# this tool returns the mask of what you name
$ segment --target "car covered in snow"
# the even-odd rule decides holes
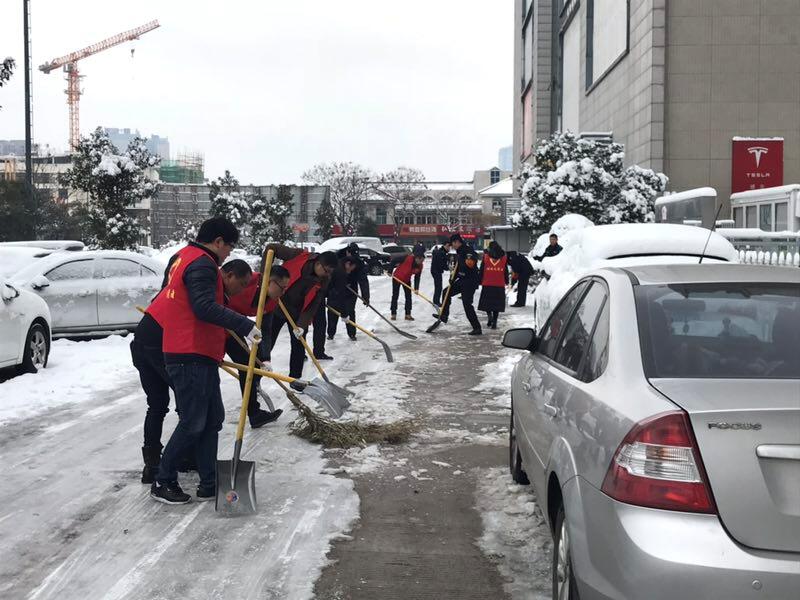
[[[793,268],[725,264],[724,246],[715,246],[716,264],[609,265],[577,278],[540,329],[509,329],[502,344],[525,352],[512,371],[509,467],[514,481],[531,484],[553,536],[553,599],[619,598],[661,600],[677,598],[780,599],[796,598],[800,589],[800,325],[800,270]]]
[[[647,264],[694,264],[699,262],[702,255],[704,263],[738,263],[738,254],[733,245],[718,233],[702,228],[682,225],[649,223],[641,224],[622,224],[593,226],[587,219],[583,226],[563,232],[559,237],[559,243],[563,249],[558,255],[545,258],[540,261],[533,260],[533,256],[541,256],[547,241],[547,233],[539,239],[529,255],[534,268],[541,271],[542,279],[533,293],[536,325],[540,327],[562,297],[582,275],[594,269],[604,267],[622,267]]]
[[[79,252],[56,252],[32,262],[9,277],[15,286],[35,292],[48,304],[52,318],[52,333],[54,337],[92,335],[133,330],[141,318],[136,305],[146,306],[160,289],[165,267],[161,262],[135,252],[104,250]]]
[[[0,278],[0,368],[16,367],[25,372],[34,372],[47,366],[51,343],[51,317],[47,304],[34,293],[16,286],[10,282]]]

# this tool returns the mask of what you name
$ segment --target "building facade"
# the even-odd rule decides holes
[[[150,227],[149,244],[159,246],[174,238],[181,223],[197,222],[207,218],[210,207],[210,188],[208,184],[200,184],[166,183],[162,182],[156,195],[146,203],[136,207],[136,211],[139,217],[149,216]],[[289,220],[294,232],[296,242],[312,242],[321,241],[315,234],[316,224],[314,219],[317,210],[329,193],[329,187],[323,186],[290,185],[289,188],[293,197],[293,211]],[[260,186],[246,185],[239,187],[240,192],[246,194],[260,194],[269,199],[277,197],[278,185]]]
[[[138,136],[143,137],[138,130],[132,130],[128,128],[104,128],[105,133],[107,134],[110,140],[119,151],[123,152],[134,138]],[[169,159],[170,155],[170,146],[168,138],[153,134],[146,138],[145,144],[149,152],[164,159]]]
[[[377,191],[372,192],[365,205],[365,216],[376,222],[379,236],[386,242],[394,241],[401,244],[410,244],[419,241],[429,247],[441,242],[457,232],[467,239],[478,241],[482,239],[488,226],[502,223],[506,217],[506,198],[498,194],[497,185],[510,178],[511,173],[496,167],[486,170],[475,171],[470,181],[423,181],[412,184],[413,202],[407,205],[393,206]],[[380,188],[379,182],[374,182],[374,187]]]
[[[717,189],[718,199],[727,205],[734,182],[755,166],[733,159],[734,138],[782,138],[783,183],[800,182],[800,0],[515,0],[514,149],[515,170],[530,158],[535,142],[555,131],[608,132],[626,148],[626,164],[637,164],[667,173],[672,191],[709,186]]]

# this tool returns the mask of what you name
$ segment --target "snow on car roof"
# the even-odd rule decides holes
[[[765,283],[778,283],[783,282],[800,283],[800,270],[791,268],[723,263],[709,264],[704,260],[702,266],[696,262],[688,264],[655,265],[651,264],[630,267],[626,269],[635,275],[641,284],[688,283],[742,282]]]
[[[9,278],[32,263],[53,253],[54,251],[36,247],[18,246],[4,246],[0,248],[0,278]]]
[[[143,264],[158,274],[163,273],[164,265],[160,262],[144,255],[135,252],[116,250],[95,250],[91,251],[66,251],[54,252],[34,262],[29,261],[24,267],[13,273],[11,279],[21,283],[25,283],[34,277],[68,260],[82,260],[98,258],[116,258],[132,260]]]

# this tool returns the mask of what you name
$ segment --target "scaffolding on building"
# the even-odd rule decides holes
[[[202,153],[188,152],[180,152],[176,159],[172,159],[162,160],[158,170],[161,181],[167,183],[192,184],[200,184],[204,183],[204,157]]]

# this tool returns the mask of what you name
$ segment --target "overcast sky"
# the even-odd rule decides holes
[[[169,138],[172,154],[185,149],[205,154],[207,178],[229,169],[245,184],[298,183],[302,172],[317,162],[352,160],[378,171],[402,165],[421,168],[429,179],[471,179],[472,171],[496,165],[498,149],[512,141],[513,51],[513,5],[511,0],[233,0],[229,1],[191,0],[31,0],[33,66],[158,18],[162,26],[144,37],[82,60],[81,131],[84,135],[97,126],[128,128]],[[13,56],[19,65],[10,83],[0,89],[0,139],[24,139],[22,1],[5,1],[0,22],[0,57]],[[46,74],[33,70],[34,140],[61,148],[67,148],[68,120],[63,71]]]

